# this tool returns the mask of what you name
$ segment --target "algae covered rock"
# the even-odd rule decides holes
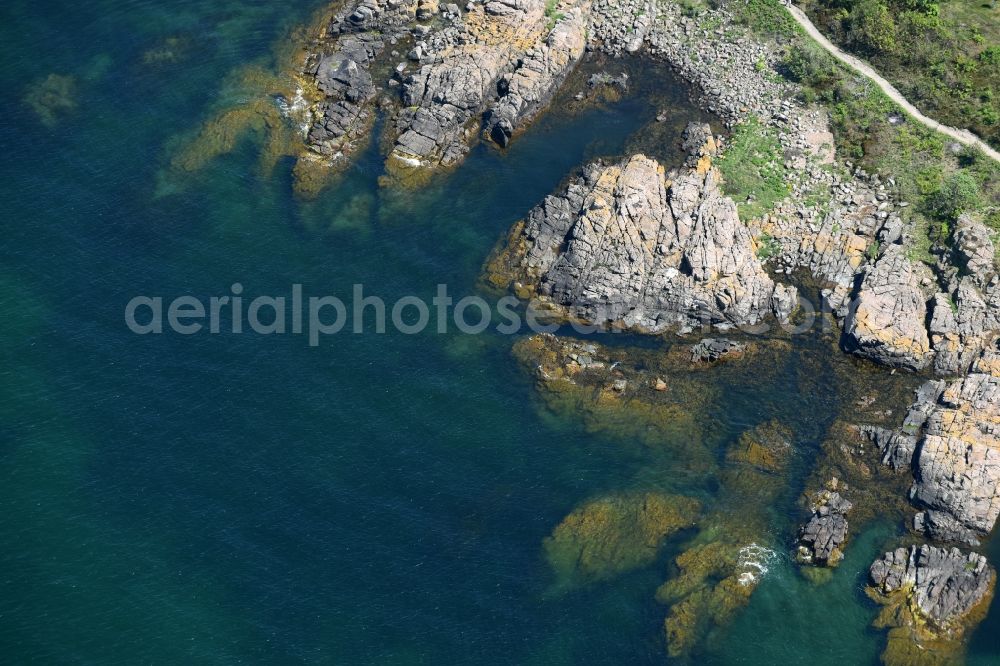
[[[657,590],[657,600],[671,607],[663,624],[669,653],[673,657],[688,654],[708,632],[729,622],[737,611],[746,605],[776,553],[764,545],[768,541],[767,510],[784,488],[783,479],[778,475],[787,465],[791,450],[791,430],[776,421],[770,421],[745,432],[728,450],[721,476],[720,496],[724,498],[716,511],[703,523],[701,531],[675,561],[676,573]]]
[[[732,470],[746,466],[758,472],[769,473],[779,472],[786,466],[791,447],[792,432],[776,420],[772,420],[742,434],[736,444],[727,451],[726,460]]]
[[[675,657],[688,654],[712,628],[724,625],[729,622],[737,611],[746,605],[775,555],[774,551],[760,545],[745,533],[734,533],[732,525],[716,524],[697,537],[693,546],[676,558],[675,563],[678,573],[657,590],[656,597],[661,603],[670,604],[670,611],[663,623],[669,654]]]
[[[670,354],[646,349],[611,348],[592,342],[546,334],[539,334],[519,341],[514,348],[514,356],[535,377],[538,394],[546,414],[625,445],[639,445],[646,450],[670,455],[672,465],[689,467],[693,472],[706,473],[715,467],[713,456],[706,444],[702,425],[705,421],[705,411],[719,391],[710,381],[681,372],[691,365],[680,346]]]
[[[773,419],[742,434],[726,453],[725,462],[721,475],[723,494],[727,501],[741,512],[757,514],[765,510],[785,487],[782,473],[785,469],[792,450],[792,431]]]
[[[701,508],[698,501],[685,497],[653,492],[617,494],[586,503],[568,515],[544,542],[546,557],[553,569],[560,585],[600,580],[651,563],[668,535],[693,525],[697,519]]]
[[[221,85],[220,98],[224,100],[234,99],[239,101],[222,105],[202,123],[198,129],[183,137],[173,152],[170,164],[173,175],[180,176],[199,171],[220,155],[230,153],[245,140],[253,138],[259,149],[259,167],[263,175],[268,175],[282,157],[296,156],[302,145],[300,132],[289,115],[287,100],[294,96],[295,82],[287,72],[274,73],[253,65],[234,71]]]
[[[884,608],[874,623],[876,628],[889,628],[887,647],[882,660],[889,666],[960,663],[966,637],[970,629],[985,617],[994,589],[996,576],[985,557],[976,553],[964,553],[957,548],[947,549],[924,545],[889,551],[871,565],[869,595]]]

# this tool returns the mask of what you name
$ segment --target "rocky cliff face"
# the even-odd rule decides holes
[[[919,286],[913,265],[905,255],[905,249],[900,245],[894,244],[889,246],[883,256],[864,271],[860,288],[844,323],[845,335],[850,349],[883,365],[920,370],[930,362],[933,355],[925,323],[927,316],[925,297]]]
[[[549,197],[516,226],[506,244],[488,266],[488,279],[498,287],[512,286],[521,295],[537,295],[548,302],[567,319],[652,332],[711,324],[724,328],[757,324],[771,314],[785,320],[796,303],[794,288],[774,283],[758,258],[756,241],[738,215],[735,204],[721,193],[718,173],[710,165],[716,144],[705,127],[692,126],[686,135],[694,164],[668,174],[661,164],[643,155],[636,155],[616,164],[591,164],[559,194]]]
[[[589,14],[588,3],[563,2],[557,15],[541,0],[493,0],[465,5],[465,9],[428,0],[363,0],[351,4],[334,16],[315,45],[304,72],[308,89],[315,87],[319,97],[312,108],[307,140],[311,153],[302,158],[334,166],[349,157],[370,133],[379,92],[399,87],[401,104],[385,106],[391,113],[388,131],[391,146],[386,163],[387,174],[405,184],[419,183],[435,169],[459,163],[479,133],[482,115],[487,114],[486,135],[502,146],[549,102],[552,96],[584,52]],[[395,65],[394,79],[381,79],[400,55],[400,49],[407,50],[406,60]]]
[[[989,231],[983,224],[963,215],[957,224],[951,265],[941,265],[942,272],[947,280],[947,290],[936,294],[933,301],[932,318],[929,328],[933,345],[936,351],[935,370],[941,374],[959,374],[967,372],[978,355],[991,344],[1000,328],[1000,285],[994,265],[995,248]]]
[[[500,95],[487,112],[484,135],[501,147],[506,147],[516,133],[548,104],[556,90],[584,53],[589,15],[589,2],[567,12],[556,22],[552,30],[541,44],[527,53],[513,72],[505,75],[498,81],[497,88]]]
[[[515,68],[518,60],[542,42],[545,27],[544,0],[492,0],[465,14],[463,26],[436,33],[418,44],[420,68],[405,79],[403,86],[403,109],[394,121],[395,144],[387,159],[387,171],[402,178],[413,175],[413,170],[436,166],[450,166],[462,159],[479,128],[472,124],[496,96],[497,84],[501,76]]]
[[[983,352],[968,375],[950,381],[930,380],[918,390],[916,400],[905,418],[901,428],[894,430],[867,426],[861,429],[881,451],[883,463],[897,470],[911,470],[914,479],[909,498],[920,511],[914,518],[914,530],[937,540],[979,545],[980,538],[991,532],[1000,513],[1000,373],[1000,353],[991,349]]]
[[[916,516],[915,527],[935,538],[978,544],[977,535],[981,536],[991,531],[1000,513],[1000,379],[989,374],[973,373],[965,377],[951,382],[945,389],[928,419],[915,464],[916,481],[912,491],[912,500],[925,510]]]

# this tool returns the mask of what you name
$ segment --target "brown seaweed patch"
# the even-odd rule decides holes
[[[265,174],[269,173],[281,157],[294,154],[295,142],[292,129],[287,124],[277,108],[271,101],[258,100],[225,111],[205,123],[198,135],[177,154],[172,161],[172,166],[182,171],[189,172],[201,169],[212,159],[232,151],[243,137],[252,133],[262,137],[263,141],[260,157],[260,168]]]
[[[851,533],[855,534],[874,518],[890,518],[902,520],[905,515],[912,512],[907,500],[908,490],[913,481],[909,470],[895,471],[880,462],[880,453],[875,445],[859,433],[857,426],[838,419],[831,427],[822,445],[820,457],[807,485],[807,490],[803,495],[803,504],[807,503],[812,495],[824,488],[836,491],[851,501]]]
[[[765,509],[785,488],[784,472],[792,452],[792,432],[776,420],[772,420],[743,433],[727,452],[721,478],[726,501],[741,507],[741,511],[755,511]]]
[[[519,281],[523,273],[522,264],[530,248],[524,235],[525,221],[520,219],[512,227],[504,240],[493,249],[483,267],[481,281],[491,291],[499,292],[512,289],[519,298],[529,299],[535,290],[534,285],[526,285]]]
[[[73,112],[77,107],[78,86],[76,78],[71,75],[62,75],[53,73],[29,86],[23,98],[23,102],[35,112],[43,124],[48,127],[55,127],[61,118]]]
[[[258,67],[246,67],[234,73],[224,87],[223,97],[239,100],[222,110],[205,122],[196,136],[182,145],[171,161],[171,166],[182,173],[199,170],[216,157],[233,151],[244,137],[255,134],[261,142],[259,162],[262,173],[269,174],[282,157],[298,155],[302,147],[301,137],[288,119],[283,116],[275,100],[279,96],[289,99],[295,82]]]
[[[712,628],[727,624],[738,610],[745,607],[775,553],[757,544],[745,530],[734,531],[734,525],[718,523],[707,529],[695,539],[695,544],[675,559],[678,575],[663,584],[656,592],[657,601],[671,605],[670,611],[663,624],[669,653],[673,657],[688,654]]]
[[[688,654],[710,630],[728,623],[736,612],[746,605],[775,554],[760,544],[766,542],[766,511],[785,486],[781,473],[786,467],[791,453],[792,432],[779,422],[772,420],[743,433],[727,452],[720,479],[722,486],[720,493],[725,501],[675,562],[677,573],[657,590],[657,601],[671,605],[664,627],[669,654],[675,657]]]
[[[597,433],[622,443],[639,444],[652,450],[667,452],[677,461],[682,461],[691,470],[703,473],[713,471],[716,462],[704,439],[705,411],[719,391],[708,382],[690,381],[689,377],[671,373],[668,355],[647,350],[607,348],[594,343],[542,334],[518,341],[513,352],[523,366],[533,372],[537,380],[538,394],[548,416],[569,417],[588,432]]]
[[[277,66],[273,69],[256,66],[242,67],[231,73],[220,87],[220,98],[227,101],[217,113],[207,120],[193,137],[183,141],[171,160],[171,166],[175,172],[186,173],[202,169],[213,159],[234,149],[245,136],[255,135],[260,142],[259,168],[266,175],[284,157],[299,157],[294,172],[296,193],[310,196],[319,192],[330,180],[329,168],[333,163],[309,152],[304,140],[304,130],[322,96],[311,77],[301,75],[301,67],[310,48],[318,48],[340,3],[319,9],[307,25],[295,28],[277,45],[275,59]],[[168,63],[184,56],[192,45],[186,37],[172,37],[145,53],[143,59],[146,64]],[[172,190],[168,184],[161,189]]]
[[[700,511],[700,502],[686,497],[650,492],[637,494],[618,494],[588,502],[568,515],[544,542],[546,558],[556,574],[558,587],[579,583],[601,580],[651,563],[668,535],[694,524]]]
[[[363,192],[351,197],[332,220],[330,224],[330,229],[336,231],[344,231],[363,232],[370,231],[370,224],[372,212],[375,206],[375,196],[369,192]],[[466,336],[470,338],[477,338],[480,336]]]
[[[334,181],[336,173],[332,168],[329,161],[314,153],[304,151],[297,159],[293,168],[293,187],[296,194],[307,199],[314,198]]]
[[[742,434],[736,444],[727,451],[726,462],[733,467],[748,466],[762,472],[778,473],[783,470],[787,463],[791,447],[792,431],[776,420],[772,420]]]

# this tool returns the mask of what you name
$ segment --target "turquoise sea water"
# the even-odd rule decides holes
[[[205,663],[484,664],[664,663],[663,609],[652,598],[680,544],[670,543],[654,566],[555,597],[540,543],[574,506],[603,492],[627,489],[663,461],[584,432],[569,420],[540,416],[531,380],[513,363],[508,336],[340,334],[314,350],[300,337],[251,335],[135,336],[123,325],[124,304],[134,295],[223,295],[237,281],[251,294],[285,294],[294,282],[314,293],[348,294],[354,282],[391,301],[409,293],[430,299],[441,282],[458,295],[474,293],[481,264],[504,230],[591,156],[620,154],[659,109],[641,95],[575,116],[546,116],[505,155],[479,146],[461,169],[413,196],[379,191],[380,158],[370,150],[340,185],[309,204],[293,199],[287,162],[262,178],[252,141],[163,193],[163,176],[172,144],[208,117],[224,75],[246,63],[268,63],[276,39],[316,8],[317,2],[192,1],[167,3],[139,2],[7,2],[0,11],[0,49],[3,242],[0,246],[0,538],[0,660],[9,663]],[[699,664],[873,663],[883,638],[868,627],[875,611],[860,592],[868,562],[893,539],[894,525],[877,525],[856,540],[831,584],[816,589],[780,555],[746,610],[702,646]],[[749,380],[725,388],[726,402],[712,409],[719,440],[727,442],[746,428],[776,416],[796,429],[799,465],[805,471],[839,400],[828,363],[804,367],[796,353],[764,391]],[[74,106],[47,127],[23,97],[51,73],[75,77]],[[996,663],[1000,609],[994,611],[973,640],[972,662]],[[655,80],[634,87],[676,96],[673,122],[695,116],[679,88]],[[178,51],[176,61],[145,64],[143,54],[168,43]],[[775,545],[788,538],[791,502],[775,519]],[[806,381],[824,388],[806,396],[796,387]]]

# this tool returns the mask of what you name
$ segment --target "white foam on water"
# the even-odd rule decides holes
[[[741,548],[739,552],[738,567],[744,570],[739,575],[738,580],[742,586],[748,586],[756,583],[768,573],[770,562],[777,556],[776,552],[753,542]]]
[[[295,92],[295,94],[290,102],[284,97],[280,95],[276,97],[275,101],[281,114],[286,118],[294,122],[298,122],[298,128],[304,139],[307,135],[310,127],[310,113],[308,103],[304,97],[304,92],[302,88],[298,87]]]

